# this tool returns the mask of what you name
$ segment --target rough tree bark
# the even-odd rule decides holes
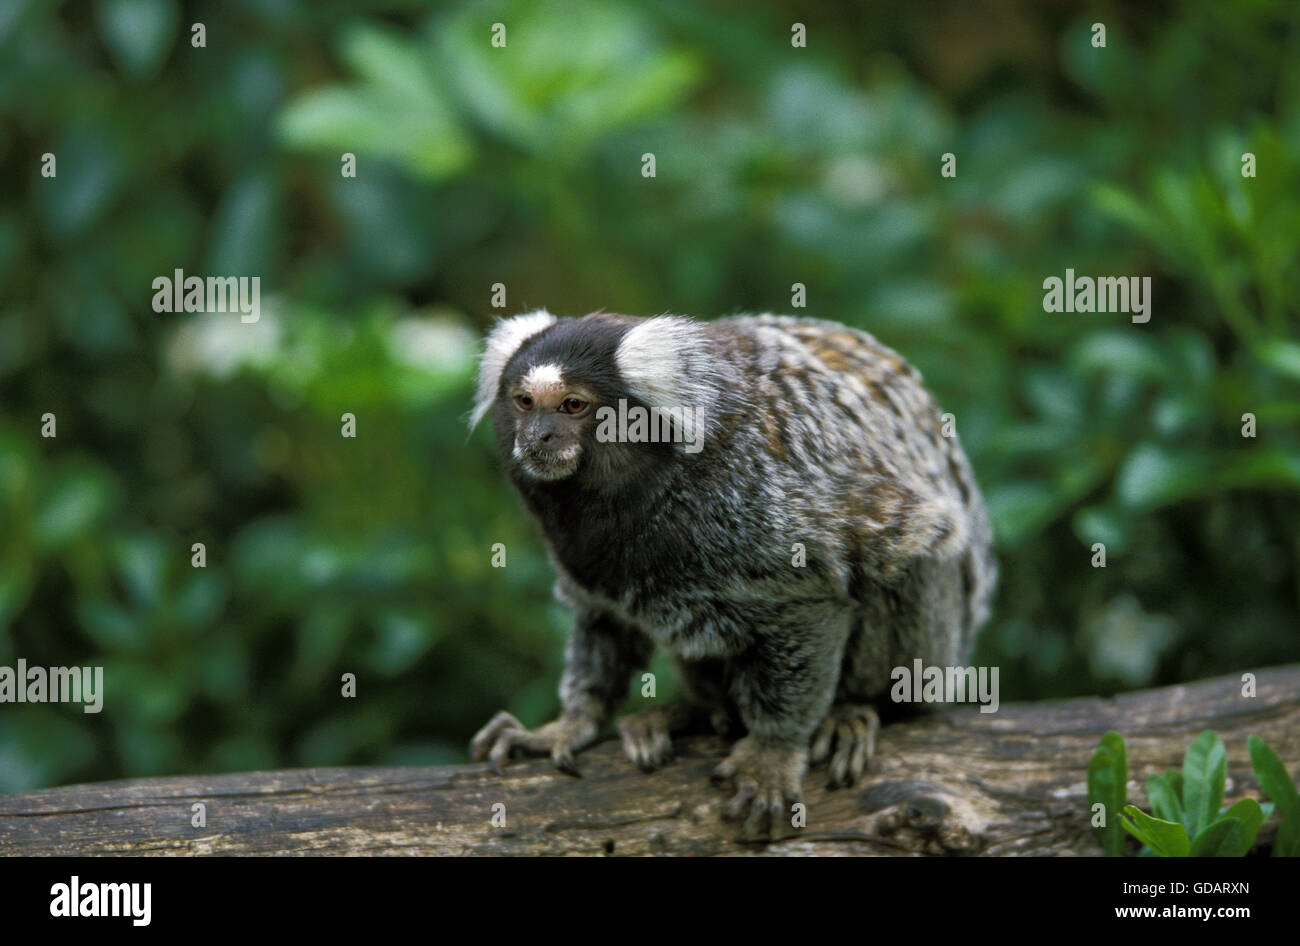
[[[147,854],[551,855],[612,854],[1100,855],[1089,825],[1085,784],[1086,764],[1102,733],[1116,728],[1129,742],[1130,800],[1146,808],[1145,776],[1180,764],[1188,743],[1203,728],[1218,730],[1228,748],[1229,780],[1225,805],[1246,794],[1262,797],[1249,766],[1246,738],[1257,733],[1273,746],[1293,774],[1300,762],[1300,665],[1259,671],[1256,697],[1243,697],[1241,675],[1115,697],[1005,706],[993,715],[959,709],[885,727],[868,776],[856,788],[825,791],[815,770],[806,781],[807,827],[767,844],[748,842],[718,816],[724,793],[708,783],[711,769],[726,752],[722,739],[701,737],[680,741],[677,761],[659,773],[643,775],[624,758],[616,741],[606,742],[578,756],[583,778],[560,775],[545,760],[516,761],[499,778],[483,764],[426,768],[343,768],[143,779],[63,787],[0,798],[0,854],[142,855]],[[205,803],[207,827],[192,827],[192,804]],[[1276,830],[1276,815],[1262,830],[1258,844],[1269,845]],[[505,804],[506,827],[492,826],[493,805]]]

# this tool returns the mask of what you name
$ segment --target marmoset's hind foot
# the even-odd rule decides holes
[[[867,704],[839,703],[833,707],[814,735],[810,755],[811,764],[815,765],[827,760],[827,788],[853,785],[861,777],[874,754],[880,721],[875,709]]]
[[[725,820],[743,820],[742,833],[746,839],[755,840],[781,837],[789,833],[786,826],[790,824],[794,805],[802,802],[801,785],[807,766],[808,751],[803,745],[765,742],[751,735],[737,741],[728,757],[716,767],[712,779],[715,785],[724,786],[730,782],[734,787],[734,796],[722,807]]]
[[[724,711],[711,711],[699,705],[687,702],[679,702],[664,706],[652,707],[624,718],[618,723],[623,747],[629,759],[644,772],[655,771],[674,758],[672,736],[700,729],[709,724],[721,735],[726,735],[729,728],[729,719]]]

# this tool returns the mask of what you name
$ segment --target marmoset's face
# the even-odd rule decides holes
[[[505,395],[514,424],[513,456],[528,475],[540,480],[560,480],[570,476],[578,469],[584,447],[585,433],[590,426],[597,406],[595,393],[587,386],[566,379],[562,367],[552,362],[531,366],[506,386]]]

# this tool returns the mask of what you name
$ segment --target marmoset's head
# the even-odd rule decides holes
[[[493,416],[499,448],[515,474],[532,481],[553,482],[578,477],[593,486],[607,484],[646,458],[670,456],[679,443],[637,435],[658,427],[634,428],[629,440],[627,414],[690,410],[691,429],[701,440],[717,399],[716,380],[709,367],[708,345],[700,324],[675,316],[646,319],[600,313],[578,318],[558,319],[543,310],[500,321],[489,336],[481,362],[471,430],[490,412]]]

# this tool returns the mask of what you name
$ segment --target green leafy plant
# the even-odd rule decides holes
[[[1123,738],[1119,733],[1112,731],[1104,735],[1089,763],[1087,781],[1090,806],[1100,804],[1104,806],[1105,817],[1103,825],[1097,828],[1098,836],[1108,856],[1121,856],[1123,852],[1124,835],[1121,829],[1119,813],[1124,810],[1127,801],[1126,792],[1127,772],[1126,749]]]
[[[1261,738],[1253,735],[1247,740],[1253,769],[1261,787],[1280,812],[1282,819],[1274,844],[1273,856],[1300,857],[1300,794],[1275,751]]]
[[[1274,856],[1300,856],[1300,794],[1276,753],[1258,735],[1249,737],[1251,763],[1260,785],[1272,802],[1261,805],[1255,798],[1244,798],[1225,809],[1222,805],[1227,769],[1227,752],[1217,734],[1206,729],[1193,742],[1185,754],[1182,772],[1173,769],[1148,777],[1148,796],[1153,813],[1146,813],[1126,800],[1127,755],[1123,737],[1109,731],[1099,743],[1088,767],[1088,796],[1090,805],[1102,804],[1108,817],[1096,828],[1099,840],[1109,857],[1123,855],[1123,831],[1143,843],[1145,854],[1163,857],[1206,856],[1236,857],[1248,854],[1262,825],[1276,809],[1283,817],[1273,849]]]

